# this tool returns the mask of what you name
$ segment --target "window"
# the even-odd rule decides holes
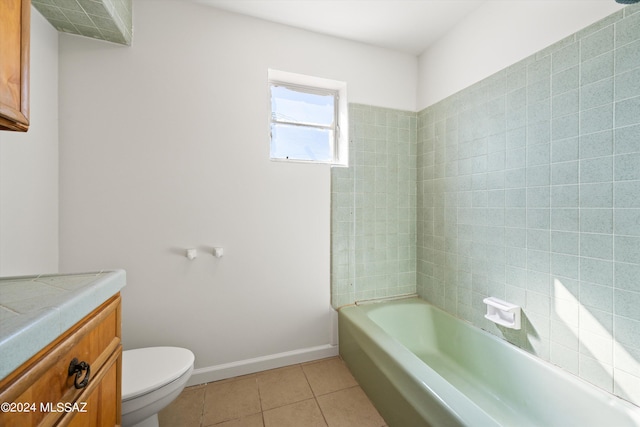
[[[271,115],[270,120],[270,154],[272,160],[283,160],[338,164],[346,165],[346,133],[342,131],[346,126],[346,116],[341,107],[346,111],[346,103],[342,101],[345,85],[338,82],[270,70],[269,77]]]
[[[314,161],[319,162],[334,162],[334,143],[340,127],[336,125],[336,115],[338,95],[335,91],[324,91],[313,88],[277,82],[271,82],[271,157],[279,159]]]

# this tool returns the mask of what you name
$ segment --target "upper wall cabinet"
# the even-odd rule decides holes
[[[29,53],[30,31],[30,0],[0,0],[0,130],[28,131],[29,123]]]

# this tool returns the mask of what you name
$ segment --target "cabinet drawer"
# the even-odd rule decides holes
[[[75,403],[85,391],[92,386],[92,381],[99,381],[102,369],[113,357],[113,353],[121,353],[120,304],[120,296],[116,295],[71,328],[64,334],[20,367],[0,385],[0,402],[14,402],[19,405],[29,404],[34,411],[27,412],[0,413],[0,426],[44,426],[53,425],[65,412],[47,412],[47,408],[55,408],[58,403]],[[69,365],[74,358],[81,362],[85,362],[89,365],[90,377],[86,387],[78,389],[74,386],[75,375],[69,376]],[[87,371],[80,373],[78,383],[82,382]]]

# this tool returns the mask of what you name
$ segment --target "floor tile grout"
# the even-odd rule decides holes
[[[259,402],[260,404],[260,411],[261,409],[260,415],[262,423],[263,427],[265,423],[264,414],[264,409],[262,399],[262,397],[258,380],[258,376],[256,375],[255,379]]]
[[[345,411],[344,402],[340,401],[346,397],[354,402],[361,401],[364,394],[366,408],[358,404],[365,412],[360,414],[369,420],[367,426],[378,427],[386,425],[351,374],[343,360],[339,356],[315,361],[307,362],[208,383],[187,388],[182,405],[188,407],[199,408],[198,424],[190,424],[189,427],[211,427],[233,425],[243,426],[250,422],[256,426],[268,427],[267,422],[272,424],[276,418],[282,422],[282,416],[302,416],[313,417],[315,423],[319,423],[321,418],[325,427],[332,427],[333,421],[345,426],[346,420],[339,418],[345,416],[353,419],[351,408],[341,416],[339,411]],[[234,389],[229,384],[250,379],[253,380],[240,387],[248,387],[256,392],[259,412],[253,413],[242,412],[238,417],[213,421],[212,415],[211,398],[207,404],[207,394],[213,392],[213,387],[224,387],[216,389],[216,396],[224,390]],[[160,413],[160,427],[172,427],[172,423],[182,423],[179,404],[175,402]],[[301,379],[311,393],[309,399],[291,394],[292,390],[304,390]],[[312,399],[315,407],[310,413],[309,402],[304,410],[306,414],[300,415],[301,403]],[[228,414],[233,416],[239,414],[233,408],[236,403],[231,406],[217,406],[225,411],[230,408]],[[276,405],[265,410],[265,399]],[[288,381],[292,389],[283,388],[281,381]],[[205,415],[209,407],[209,424],[205,424]],[[285,423],[297,423],[296,419],[286,418]],[[374,418],[381,420],[382,424],[371,424]],[[193,397],[196,399],[194,403],[188,404],[188,399]],[[339,398],[330,396],[337,393],[344,393]],[[278,379],[278,371],[282,371],[283,378]],[[319,398],[325,402],[325,409],[321,406]],[[265,392],[270,392],[271,399],[267,399]],[[271,414],[268,422],[265,414]],[[201,394],[195,391],[202,388]],[[261,377],[265,378],[261,384]],[[327,412],[331,411],[331,418]],[[302,377],[298,376],[301,370]],[[182,414],[183,418],[189,415]],[[176,400],[180,400],[181,394]]]
[[[320,412],[323,418],[324,422],[326,426],[329,426],[329,423],[324,412],[317,399],[318,397],[312,386],[307,373],[304,369],[304,368],[301,363],[300,367],[304,375],[307,382],[307,384],[311,390],[313,397],[314,401]]]

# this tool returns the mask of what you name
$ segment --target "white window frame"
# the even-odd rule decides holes
[[[278,120],[274,120],[272,116],[271,105],[271,86],[275,84],[300,90],[310,93],[327,94],[331,93],[335,94],[335,105],[334,136],[330,150],[332,154],[332,158],[327,161],[313,160],[290,159],[275,157],[270,157],[272,161],[315,163],[329,164],[339,166],[348,166],[348,115],[346,83],[338,81],[276,70],[268,69],[269,135],[272,123],[286,123],[286,121]],[[269,144],[271,144],[271,137],[269,137]]]

